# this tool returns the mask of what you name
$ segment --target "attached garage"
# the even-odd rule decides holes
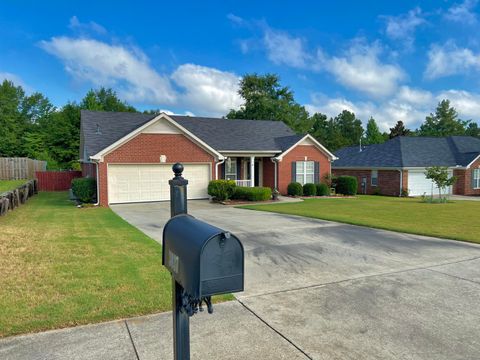
[[[438,189],[435,185],[431,180],[426,178],[425,173],[425,168],[420,170],[408,170],[408,187],[410,196],[420,196],[424,194],[429,195],[433,194],[436,195],[438,194]],[[453,176],[453,172],[449,169],[449,177]],[[449,186],[447,193],[451,194],[452,190]],[[445,190],[441,191],[444,192]]]
[[[108,164],[108,198],[110,204],[121,203],[163,201],[170,199],[169,186],[168,181],[173,178],[172,168],[172,164]],[[188,199],[201,199],[208,198],[207,189],[211,176],[211,168],[210,164],[184,164],[185,168],[183,176],[189,181],[188,188]]]

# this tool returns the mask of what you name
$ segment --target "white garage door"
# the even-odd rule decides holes
[[[414,196],[420,196],[424,194],[431,195],[433,190],[433,195],[438,195],[438,189],[435,185],[431,180],[426,178],[425,174],[425,170],[408,170],[408,183],[409,195]],[[449,172],[449,178],[453,175],[451,169]],[[447,190],[448,193],[451,193],[451,186]],[[442,193],[446,192],[442,189]]]
[[[147,202],[152,201],[162,201],[170,199],[170,191],[168,180],[173,179],[172,165],[163,164],[139,165],[131,165],[109,164],[108,169],[108,193],[109,203]],[[197,199],[208,198],[207,189],[210,178],[210,165],[206,164],[184,164],[185,169],[183,175],[189,181],[187,191],[189,199]]]

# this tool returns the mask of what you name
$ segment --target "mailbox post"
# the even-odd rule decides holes
[[[243,291],[244,285],[244,253],[243,246],[237,237],[230,233],[199,220],[187,214],[187,188],[188,181],[182,178],[183,166],[177,162],[172,168],[175,174],[175,178],[169,181],[171,197],[171,218],[164,227],[163,234],[163,253],[162,264],[169,270],[172,275],[173,339],[175,360],[190,360],[189,317],[203,310],[202,303],[207,306],[208,314],[213,312],[211,296],[221,294]]]

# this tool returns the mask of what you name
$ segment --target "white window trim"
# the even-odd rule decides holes
[[[316,182],[315,181],[315,162],[313,161],[297,161],[295,162],[296,166],[296,170],[295,172],[297,177],[299,175],[298,168],[298,163],[303,163],[303,175],[303,180],[301,184],[304,185],[307,183],[306,178],[307,180],[307,175],[311,175],[313,176],[313,180],[312,183]],[[309,172],[307,172],[307,163],[313,163],[313,165],[311,173]]]
[[[371,186],[373,187],[377,187],[378,185],[378,170],[372,170],[371,173]],[[376,180],[376,184],[373,183],[373,181],[374,177]],[[375,171],[376,175],[375,177],[373,175]]]
[[[473,170],[473,175],[472,173],[474,184],[474,189],[480,189],[480,168],[478,168]]]
[[[229,179],[230,180],[237,180],[237,159],[234,157],[230,157],[226,160],[225,167],[225,174],[224,178],[227,179],[228,179],[228,176],[234,176],[234,179]],[[232,165],[233,162],[235,171],[234,173],[227,173],[228,164]]]

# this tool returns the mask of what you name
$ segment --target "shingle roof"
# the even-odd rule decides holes
[[[361,153],[358,146],[347,147],[339,150],[334,154],[340,158],[332,164],[332,168],[339,167],[359,167],[363,168],[378,167],[414,167],[443,166],[466,166],[476,157],[480,154],[480,139],[466,136],[453,136],[449,137],[397,137],[382,144],[370,145],[363,147]]]
[[[273,150],[280,152],[286,150],[300,140],[303,136],[297,135],[286,125],[280,121],[254,120],[234,120],[213,118],[170,115],[171,118],[217,151],[240,151],[244,150],[259,151]],[[157,115],[121,112],[104,112],[81,110],[81,133],[80,158],[85,159],[96,154],[142,125],[153,119]]]

